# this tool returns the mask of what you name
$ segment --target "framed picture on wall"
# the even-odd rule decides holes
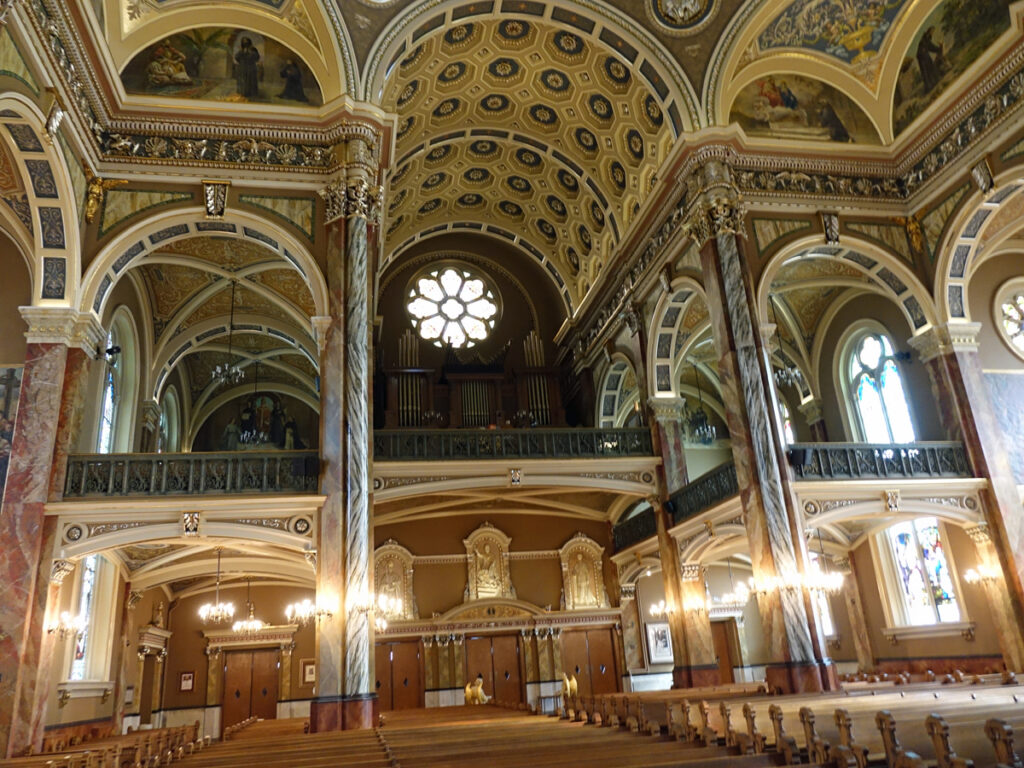
[[[194,672],[191,671],[187,672],[181,672],[179,680],[179,691],[184,692],[188,692],[194,690]]]
[[[646,623],[649,664],[673,663],[673,655],[669,627],[667,622]]]
[[[314,659],[303,659],[300,661],[301,675],[301,680],[303,685],[315,685],[316,681],[316,668]]]

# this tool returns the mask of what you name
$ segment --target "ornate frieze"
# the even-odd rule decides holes
[[[603,547],[582,533],[576,533],[559,551],[563,584],[563,602],[565,610],[573,610],[608,607],[609,602],[604,583],[602,561]]]

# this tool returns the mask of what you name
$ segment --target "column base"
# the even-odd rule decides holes
[[[378,696],[374,693],[349,696],[317,698],[310,703],[310,733],[356,729],[367,729],[377,727],[379,712]]]
[[[765,672],[765,679],[770,692],[778,691],[784,694],[819,692],[838,689],[838,678],[834,664],[829,662],[807,662],[803,663],[789,662],[767,665]]]
[[[719,667],[715,665],[708,665],[704,666],[675,666],[672,673],[673,679],[672,689],[677,689],[701,687],[718,685],[721,681]]]

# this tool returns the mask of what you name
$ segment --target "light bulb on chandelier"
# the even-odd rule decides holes
[[[261,620],[254,616],[254,605],[251,599],[251,582],[247,581],[247,599],[248,615],[246,619],[235,622],[232,628],[235,633],[245,635],[252,635],[257,633],[267,625]]]
[[[229,622],[233,618],[235,611],[234,603],[221,603],[219,595],[221,580],[221,561],[222,549],[217,548],[217,571],[216,576],[215,599],[214,604],[207,603],[200,607],[199,615],[204,624],[221,624]]]

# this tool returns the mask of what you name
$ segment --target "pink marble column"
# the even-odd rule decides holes
[[[853,642],[859,669],[865,672],[872,672],[875,668],[875,663],[863,607],[857,574],[857,569],[853,552],[849,552],[846,558],[836,563],[837,569],[845,574],[842,592],[850,623]]]
[[[717,663],[711,628],[710,615],[707,608],[707,592],[704,579],[703,567],[697,563],[684,563],[682,567],[682,599],[683,623],[686,639],[687,662],[691,683],[695,687],[719,684],[720,680],[720,671]]]
[[[666,494],[670,496],[688,483],[688,475],[684,445],[684,428],[683,424],[684,402],[679,398],[651,398],[648,402],[648,410],[657,446],[661,456]]]
[[[986,531],[1005,583],[1005,589],[996,590],[1000,601],[1006,601],[1005,609],[999,608],[1006,621],[996,622],[1001,631],[1000,642],[1007,667],[1017,671],[1024,669],[1024,593],[1024,517],[1021,513],[1021,503],[1006,444],[1009,436],[1005,435],[992,403],[977,350],[977,337],[980,323],[952,323],[934,328],[909,340],[928,371],[944,429],[950,438],[963,441],[969,464],[975,476],[987,479],[989,484],[979,491]]]
[[[80,414],[79,406],[88,359],[80,349],[70,349],[62,343],[28,343],[17,421],[12,442],[10,465],[0,516],[0,573],[5,584],[4,600],[0,601],[0,624],[5,634],[0,640],[0,754],[11,756],[41,745],[45,712],[45,702],[51,686],[50,663],[54,642],[44,629],[47,613],[56,603],[59,586],[51,583],[51,570],[56,541],[56,525],[44,515],[44,503],[61,497],[66,469],[66,454]]]
[[[769,659],[766,675],[769,685],[785,692],[823,690],[836,680],[824,650],[823,637],[814,622],[808,594],[802,588],[787,586],[799,579],[809,566],[801,519],[791,488],[777,413],[769,358],[756,313],[750,265],[744,251],[742,206],[726,165],[711,161],[697,172],[702,194],[692,202],[687,224],[701,249],[701,263],[714,340],[719,356],[719,372],[733,456],[738,477],[755,579],[765,587],[757,595]]]

